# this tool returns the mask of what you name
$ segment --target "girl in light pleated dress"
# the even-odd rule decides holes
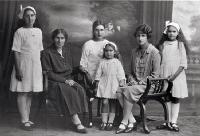
[[[21,118],[21,126],[24,130],[28,130],[28,131],[32,130],[32,126],[34,123],[29,119],[30,111],[31,104],[32,92],[40,92],[43,90],[42,75],[42,70],[40,58],[40,51],[43,50],[42,37],[42,33],[41,29],[35,27],[36,16],[36,12],[34,8],[30,6],[28,6],[24,8],[23,13],[23,26],[16,30],[14,37],[12,50],[14,53],[15,63],[11,77],[10,90],[13,92],[17,92],[17,102],[18,108]]]
[[[112,130],[113,126],[113,122],[115,115],[115,108],[116,96],[116,92],[119,86],[123,86],[125,83],[125,75],[121,62],[117,59],[118,57],[116,51],[116,45],[111,43],[107,43],[109,44],[106,44],[104,49],[103,58],[100,62],[99,67],[98,67],[95,79],[96,89],[97,87],[97,92],[96,97],[101,98],[102,100],[102,122],[100,126],[100,130]]]
[[[187,60],[186,53],[188,50],[187,44],[185,40],[182,32],[180,27],[177,23],[173,22],[167,22],[166,24],[166,28],[163,35],[161,39],[158,47],[160,51],[162,56],[161,69],[161,76],[170,78],[168,79],[173,82],[173,87],[171,91],[171,96],[167,99],[167,103],[169,114],[169,118],[168,122],[161,125],[156,128],[160,129],[168,129],[177,132],[179,131],[179,126],[178,128],[177,122],[180,106],[180,98],[183,98],[188,97],[188,91],[187,87],[185,69],[187,69]]]

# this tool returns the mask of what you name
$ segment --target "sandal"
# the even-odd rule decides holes
[[[170,123],[168,122],[166,123],[164,123],[159,126],[156,127],[156,129],[170,129],[171,127]]]
[[[179,128],[177,124],[175,123],[171,123],[171,129],[170,130],[172,131],[179,132],[180,129]]]
[[[105,130],[107,125],[107,123],[102,122],[99,129],[101,130]]]
[[[29,121],[27,122],[22,122],[20,126],[21,128],[22,129],[28,131],[32,131],[33,130],[31,125]]]
[[[127,125],[123,123],[122,122],[116,131],[116,134],[124,133],[127,127]],[[123,126],[125,128],[120,128],[120,126]]]
[[[107,123],[107,125],[105,129],[108,131],[111,131],[113,128],[113,123]]]

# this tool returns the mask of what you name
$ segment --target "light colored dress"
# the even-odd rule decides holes
[[[43,50],[42,37],[42,31],[38,28],[25,28],[21,27],[15,32],[12,50],[18,52],[20,52],[20,68],[22,72],[23,77],[22,81],[18,81],[16,78],[15,66],[13,69],[12,76],[11,74],[11,79],[10,90],[14,92],[40,92],[43,90],[42,75],[42,70],[40,58],[40,51]]]
[[[122,93],[127,100],[132,103],[134,103],[138,101],[143,94],[145,90],[146,86],[146,81],[147,77],[155,77],[153,78],[159,77],[160,71],[160,62],[161,58],[158,50],[151,44],[150,43],[147,49],[146,49],[144,53],[143,52],[141,49],[142,48],[139,48],[132,50],[131,63],[129,70],[127,71],[129,75],[132,75],[135,81],[139,82],[142,81],[145,83],[141,84],[135,84],[131,86],[120,87],[118,91],[116,92]],[[152,89],[150,89],[150,92],[154,90]]]
[[[121,63],[118,59],[114,58],[112,59],[102,59],[97,70],[96,76],[95,80],[99,80],[99,82],[97,92],[97,97],[103,98],[116,99],[116,92],[119,86],[119,81],[124,79],[125,81],[125,73]]]
[[[93,81],[95,79],[96,71],[100,61],[102,59],[103,53],[103,49],[108,42],[109,44],[109,41],[105,39],[106,40],[101,41],[97,41],[91,40],[87,41],[83,46],[82,50],[82,54],[80,62],[80,64],[90,75]]]
[[[165,41],[163,45],[163,47],[164,47],[162,52],[163,56],[162,55],[161,71],[161,75],[165,77],[175,74],[175,73],[181,65],[182,67],[183,65],[184,69],[187,69],[187,61],[185,48],[183,43],[182,42],[174,41]],[[188,91],[187,87],[185,70],[183,70],[177,78],[173,81],[172,96],[174,97],[181,98],[188,97]]]

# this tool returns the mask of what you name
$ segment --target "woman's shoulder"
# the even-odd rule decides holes
[[[51,54],[52,50],[53,50],[53,46],[51,45],[49,46],[42,51],[42,54]]]
[[[150,52],[154,54],[158,54],[159,52],[159,51],[154,45],[150,44],[149,47],[150,45],[149,49],[150,47]]]

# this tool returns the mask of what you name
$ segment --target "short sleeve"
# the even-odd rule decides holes
[[[14,51],[21,52],[22,38],[22,37],[19,31],[17,30],[14,35],[13,44],[12,50]]]
[[[184,67],[184,69],[187,69],[187,62],[186,51],[183,43],[182,42],[178,45],[180,45],[179,50],[180,48],[180,58],[181,56],[180,61],[180,66]]]

